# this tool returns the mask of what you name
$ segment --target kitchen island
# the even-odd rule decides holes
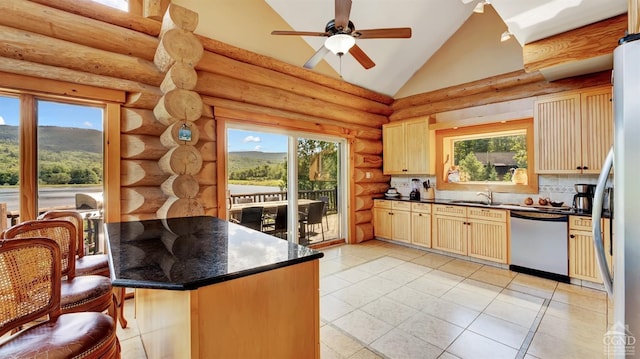
[[[136,318],[148,358],[319,358],[319,260],[324,254],[305,247],[213,217],[190,217],[104,224],[108,248],[113,286],[135,288]]]

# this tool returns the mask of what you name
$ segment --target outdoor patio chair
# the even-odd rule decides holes
[[[263,214],[263,207],[255,206],[253,207],[248,207],[242,208],[241,213],[240,219],[237,223],[243,226],[257,230],[262,232]]]
[[[324,242],[324,228],[322,224],[324,202],[313,202],[309,204],[308,209],[302,220],[305,226],[305,231],[307,238],[307,244],[310,240],[310,225],[314,230],[316,224],[320,224],[321,231],[322,235],[322,239]]]

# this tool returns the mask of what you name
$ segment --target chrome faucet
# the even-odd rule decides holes
[[[488,188],[486,192],[478,192],[477,195],[486,197],[488,201],[487,203],[488,205],[492,205],[493,203],[493,194],[491,190],[489,189]]]

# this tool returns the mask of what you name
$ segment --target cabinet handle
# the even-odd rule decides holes
[[[583,168],[581,166],[577,166],[576,168],[577,170],[581,170]]]
[[[575,235],[572,234],[568,237],[572,238],[575,238]]]
[[[588,166],[583,166],[582,170],[583,169],[584,170],[588,170]]]

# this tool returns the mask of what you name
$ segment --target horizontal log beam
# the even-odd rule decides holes
[[[354,167],[359,168],[381,168],[383,164],[382,156],[378,155],[354,153]]]
[[[75,70],[100,75],[125,79],[158,87],[164,78],[164,74],[159,71],[152,62],[143,60],[135,57],[92,48],[87,46],[38,34],[0,25],[0,43],[4,44],[0,48],[0,56],[10,58]]]
[[[360,243],[364,241],[370,240],[374,238],[374,229],[372,224],[370,223],[361,223],[363,224],[358,224],[355,226],[356,238],[355,237],[356,243]]]
[[[152,110],[132,108],[121,108],[121,122],[120,129],[122,133],[129,134],[134,134],[159,136],[166,130],[166,126],[156,120]]]
[[[115,90],[119,94],[101,99],[116,102],[124,102],[124,95],[121,91],[132,92],[141,92],[160,95],[159,88],[143,84],[138,82],[107,76],[98,75],[86,72],[64,68],[4,57],[0,57],[0,71],[20,75],[25,75],[40,79],[45,79],[61,81],[73,84],[72,88],[80,89],[90,86],[99,87],[104,89]],[[69,94],[70,95],[83,97],[82,93],[87,91],[80,91],[72,90]],[[60,91],[49,91],[52,93],[56,93]],[[26,84],[18,85],[19,86],[26,86]]]
[[[0,25],[11,27],[58,39],[64,40],[107,51],[133,56],[151,61],[158,45],[158,39],[149,35],[125,28],[53,8],[30,1],[2,1],[0,5]]]
[[[167,153],[167,149],[161,143],[159,137],[147,135],[137,135],[121,134],[121,157],[124,159],[158,160]]]
[[[612,54],[620,38],[624,36],[628,25],[627,15],[623,14],[572,30],[524,45],[523,50],[523,57],[524,69],[528,72],[532,72],[555,66]]]
[[[353,149],[354,153],[366,154],[381,155],[383,151],[382,141],[374,141],[362,139],[355,139],[353,143]]]
[[[166,196],[159,187],[123,187],[121,190],[121,213],[124,214],[149,213],[156,212],[165,202],[167,198]]]
[[[410,107],[445,101],[446,100],[460,98],[480,93],[494,91],[546,80],[539,72],[528,73],[522,70],[512,72],[492,77],[458,85],[397,99],[393,102],[392,107],[395,111]]]
[[[64,0],[30,0],[32,1],[54,8],[115,25],[147,34],[156,37],[160,34],[161,24],[159,21],[145,18],[139,15],[119,10],[107,5],[105,5],[92,1]]]
[[[157,161],[153,160],[122,160],[120,163],[120,170],[121,168],[120,178],[121,186],[129,187],[148,186],[159,186],[170,176],[163,172],[159,166]]]
[[[316,73],[312,71],[277,60],[270,57],[258,54],[212,39],[200,36],[202,44],[206,50],[246,63],[255,65],[270,69],[284,74],[288,74],[302,79],[311,82],[344,92],[385,104],[389,105],[394,102],[392,97],[374,92],[348,83],[344,81]]]
[[[215,115],[225,117],[234,120],[249,121],[259,124],[263,124],[298,130],[302,129],[309,132],[330,134],[345,137],[353,137],[355,133],[369,134],[374,137],[379,134],[378,140],[381,136],[381,130],[362,126],[345,124],[339,122],[312,116],[298,114],[284,110],[270,108],[258,105],[252,105],[236,101],[207,96],[203,96],[203,102],[214,107]]]
[[[32,92],[66,96],[70,96],[80,98],[121,103],[125,101],[125,92],[117,90],[98,88],[64,81],[42,78],[20,74],[1,72],[6,69],[3,65],[5,59],[0,58],[0,87],[9,88],[15,90],[23,90]]]
[[[542,81],[532,83],[522,86],[507,88],[490,92],[485,92],[461,98],[451,99],[397,110],[390,118],[393,121],[422,117],[435,114],[442,112],[495,103],[554,93],[595,86],[604,85],[610,83],[611,71],[603,71],[598,73],[573,77],[552,82]]]
[[[387,116],[391,114],[392,110],[388,105],[347,93],[343,92],[290,75],[259,66],[238,61],[225,56],[206,51],[196,68],[210,73],[225,75],[240,80],[291,92],[310,98],[316,98],[331,103],[349,107],[359,110]]]
[[[386,116],[373,114],[334,104],[266,86],[249,83],[226,76],[207,72],[199,71],[196,89],[200,94],[279,109],[301,114],[325,118],[346,123],[351,123],[373,127],[378,127],[389,121]]]

